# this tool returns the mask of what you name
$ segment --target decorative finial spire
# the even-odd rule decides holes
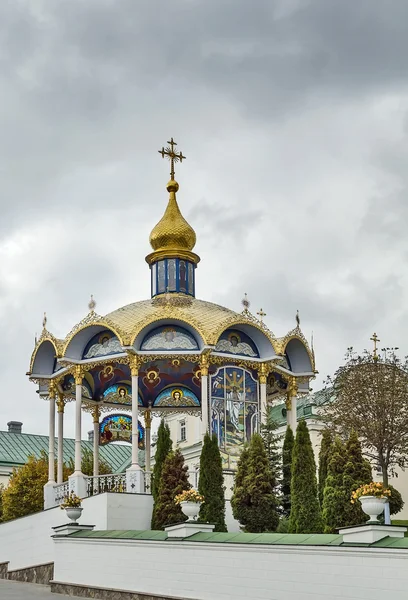
[[[46,311],[45,313],[44,311],[43,322],[42,320],[43,329],[46,329],[47,321]]]
[[[93,313],[95,309],[96,305],[96,301],[94,299],[93,295],[91,294],[90,302],[89,302],[88,306],[90,310],[91,313]]]
[[[300,321],[299,310],[297,310],[296,315],[296,321],[297,327],[300,327]]]
[[[314,333],[312,330],[311,337],[311,351],[313,355],[314,353]]]
[[[242,300],[242,304],[244,307],[244,312],[249,312],[250,303],[247,296],[247,292],[246,294],[245,292],[244,297]]]
[[[267,316],[265,315],[267,314],[263,311],[262,307],[257,313],[258,317],[259,316],[261,323],[263,322],[263,317]]]
[[[178,162],[181,163],[183,159],[186,159],[186,157],[182,155],[182,152],[176,153],[173,148],[178,144],[172,139],[166,143],[170,145],[165,148],[163,146],[162,149],[158,151],[162,156],[162,158],[167,157],[171,164],[171,168],[170,175],[172,181],[175,177],[174,164]]]
[[[374,361],[376,361],[378,360],[377,347],[377,343],[381,341],[380,340],[375,332],[374,332],[373,336],[369,339],[374,343],[373,355]]]

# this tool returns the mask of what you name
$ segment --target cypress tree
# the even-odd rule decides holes
[[[291,509],[289,523],[289,529],[291,533],[319,533],[322,528],[322,524],[317,485],[316,468],[313,450],[308,429],[305,420],[301,419],[298,425],[293,453],[291,488]]]
[[[347,459],[346,449],[340,438],[336,437],[332,446],[330,455],[326,457],[327,463],[327,476],[324,491],[322,512],[324,525],[324,533],[334,533],[336,528],[348,525],[347,516],[348,504],[352,506],[350,501],[351,497],[351,491],[348,495],[344,485],[344,470],[346,465]]]
[[[159,528],[155,520],[155,516],[157,513],[156,506],[162,475],[162,471],[164,463],[172,448],[172,442],[168,425],[162,419],[159,426],[157,434],[157,440],[155,456],[155,462],[153,470],[151,489],[154,502],[153,508],[151,526],[153,530]]]
[[[209,523],[215,524],[214,531],[227,532],[225,521],[225,507],[224,486],[222,466],[222,460],[218,444],[217,437],[214,433],[211,437],[206,433],[200,458],[200,470],[198,490],[200,494],[204,496],[205,502],[202,504],[199,515],[199,521]]]
[[[249,451],[248,446],[245,446],[242,451],[237,465],[237,471],[235,476],[233,492],[231,499],[231,506],[234,519],[241,523],[247,522],[246,516],[249,499],[248,490],[246,489],[245,482],[247,476],[248,470]]]
[[[330,458],[330,452],[333,441],[331,431],[328,429],[323,430],[322,438],[319,455],[318,483],[319,487],[319,502],[322,509],[323,506],[323,497],[328,468],[328,462]]]
[[[159,426],[157,434],[156,452],[155,452],[152,483],[151,489],[154,501],[156,501],[160,484],[162,470],[164,462],[167,456],[171,451],[172,447],[172,443],[169,426],[162,419]]]
[[[362,510],[360,501],[351,505],[350,498],[352,492],[362,485],[372,481],[372,472],[370,463],[363,457],[361,445],[356,432],[352,431],[346,444],[346,453],[347,459],[344,470],[344,485],[345,491],[348,497],[348,501],[345,507],[346,521],[347,526],[357,525],[365,522],[368,517]]]
[[[291,508],[291,487],[292,465],[292,461],[293,449],[295,441],[292,428],[288,424],[286,431],[282,451],[282,509],[283,516],[289,517]]]
[[[276,431],[279,427],[279,425],[273,418],[269,410],[266,416],[266,422],[261,424],[260,430],[273,478],[273,485],[276,492],[281,473],[281,459],[279,447],[279,443],[283,436],[276,434]]]
[[[177,523],[187,520],[187,516],[182,511],[180,505],[174,502],[175,496],[192,487],[188,480],[188,469],[184,462],[184,458],[179,449],[174,452],[171,452],[164,461],[156,504],[155,503],[152,522],[154,522],[154,529],[163,529],[165,525]]]
[[[243,478],[241,496],[242,508],[239,512],[238,518],[242,527],[248,532],[254,532],[275,531],[279,521],[277,510],[277,501],[274,492],[274,478],[272,474],[262,438],[259,434],[254,434],[251,439],[247,455],[245,459],[245,465],[246,473]]]

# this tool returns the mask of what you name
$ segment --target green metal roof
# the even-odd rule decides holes
[[[316,414],[315,409],[325,404],[328,400],[328,395],[325,390],[321,390],[312,394],[297,397],[297,420],[303,418],[307,420],[311,418],[317,419],[320,417]],[[287,421],[286,416],[286,411],[285,402],[274,406],[270,409],[270,413],[274,421],[280,425],[286,425]]]
[[[0,465],[15,466],[20,466],[26,463],[30,454],[38,458],[43,450],[48,454],[49,436],[21,433],[12,433],[4,431],[0,431]],[[113,473],[119,473],[124,472],[131,462],[131,445],[108,444],[99,448],[100,458],[105,460],[111,465]],[[64,438],[64,462],[68,462],[70,458],[74,459],[75,449],[75,440]],[[81,444],[82,448],[88,448],[91,452],[93,449],[93,442],[82,440]],[[57,438],[55,438],[55,456],[57,456]],[[142,465],[144,462],[144,452],[139,452],[139,456],[143,455]]]
[[[372,544],[366,544],[362,543],[356,544],[343,543],[343,536],[336,534],[311,534],[247,533],[224,533],[197,533],[186,538],[176,538],[180,541],[217,543],[242,544],[285,545],[310,546],[346,546],[394,548],[408,549],[408,538],[393,538],[387,537]],[[129,531],[109,530],[107,531],[79,531],[74,533],[69,537],[89,538],[151,540],[163,541],[169,538],[166,531],[152,531],[150,530],[138,531],[127,530]]]

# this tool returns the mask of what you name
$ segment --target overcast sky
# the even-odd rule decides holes
[[[150,252],[149,233],[166,208],[168,165],[156,151],[172,136],[188,159],[177,169],[180,208],[197,232],[196,250],[202,259],[196,274],[197,296],[242,311],[241,297],[247,291],[253,312],[263,307],[270,330],[280,337],[294,326],[296,310],[300,310],[301,326],[309,339],[313,329],[319,378],[311,385],[317,391],[325,375],[337,369],[348,345],[360,350],[370,346],[373,330],[379,334],[382,346],[398,346],[408,354],[407,190],[408,10],[407,0],[274,0],[147,0],[4,0],[0,1],[0,267],[1,373],[0,430],[12,419],[24,421],[24,432],[48,433],[48,409],[26,377],[36,332],[40,334],[43,311],[47,311],[49,329],[60,338],[87,314],[90,294],[94,294],[100,315],[150,295],[149,269],[143,258]],[[74,411],[68,407],[66,433],[73,436]],[[92,425],[86,416],[84,431]]]

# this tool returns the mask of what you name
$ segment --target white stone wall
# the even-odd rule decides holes
[[[54,560],[54,547],[51,536],[53,532],[52,527],[67,523],[68,519],[64,511],[57,507],[36,514],[0,524],[0,563],[8,561],[10,570],[51,562]],[[79,523],[94,525],[96,530],[117,529],[133,529],[137,530],[150,529],[152,506],[152,496],[148,495],[106,493],[84,499],[82,505],[84,509]]]
[[[94,540],[61,538],[56,540],[54,580],[79,585],[135,591],[145,593],[199,600],[293,600],[383,600],[387,598],[406,600],[408,596],[408,550],[291,546],[260,546],[237,544],[214,544],[187,542],[160,542],[136,540]]]

